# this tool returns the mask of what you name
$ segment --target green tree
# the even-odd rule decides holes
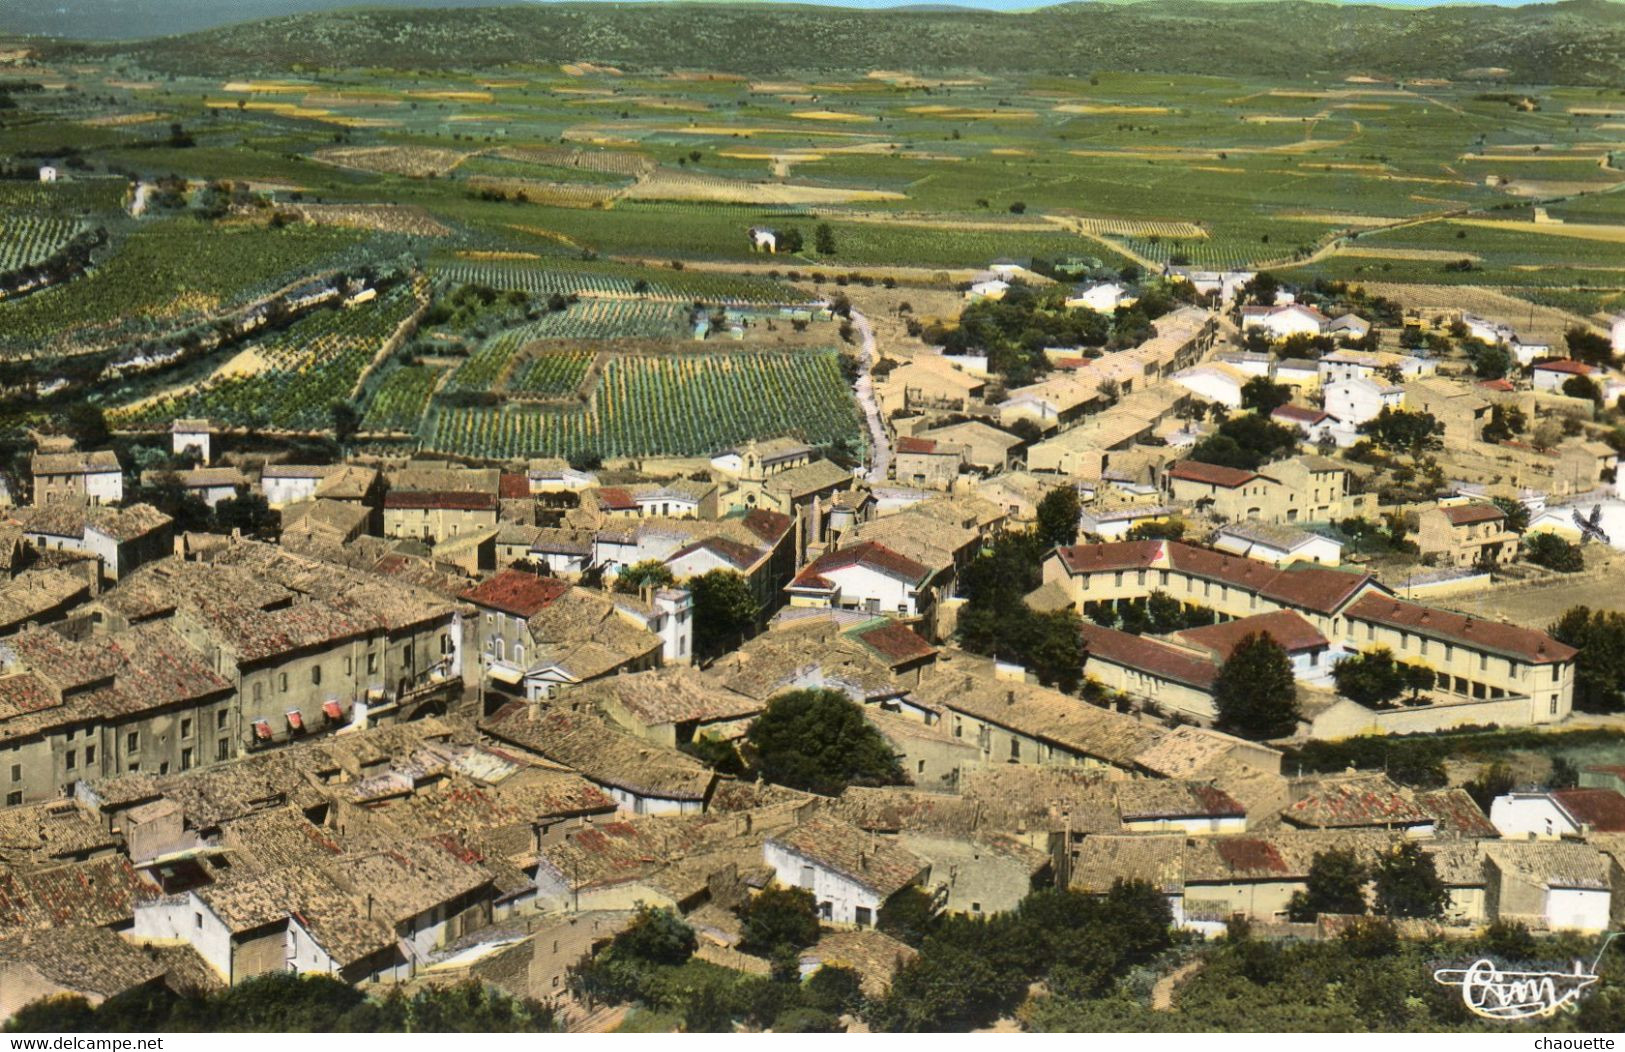
[[[64,433],[73,439],[80,449],[90,450],[105,447],[112,438],[103,410],[98,406],[87,401],[75,400],[62,412],[61,425]]]
[[[669,567],[659,560],[652,559],[639,562],[627,567],[618,574],[614,583],[614,591],[625,594],[639,594],[645,586],[657,589],[668,587],[674,583],[674,577]]]
[[[1419,411],[1397,410],[1385,406],[1377,417],[1358,426],[1359,432],[1370,437],[1377,445],[1386,449],[1418,455],[1426,450],[1439,448],[1443,425],[1431,414]]]
[[[1575,661],[1575,706],[1585,711],[1604,713],[1625,711],[1625,613],[1612,610],[1591,611],[1587,606],[1575,606],[1566,611],[1558,621],[1549,626],[1548,633],[1558,641],[1580,651]]]
[[[1320,914],[1348,914],[1363,915],[1368,911],[1364,887],[1371,878],[1370,872],[1350,849],[1332,849],[1314,854],[1304,890],[1293,894],[1287,910],[1291,919],[1298,922],[1312,921]]]
[[[1266,462],[1294,452],[1298,448],[1299,432],[1294,428],[1288,428],[1260,415],[1252,414],[1230,418],[1221,423],[1215,432],[1195,445],[1189,454],[1189,459],[1211,464],[1247,470],[1255,470]]]
[[[1602,392],[1597,383],[1589,376],[1575,375],[1564,381],[1560,392],[1569,397],[1588,400],[1594,403],[1600,403],[1602,399]]]
[[[921,954],[898,970],[888,996],[873,1009],[867,1020],[874,1029],[884,1032],[922,1032],[967,1031],[990,1024],[1000,1015],[1006,1001],[1001,994],[1001,977],[984,957],[960,947],[946,946],[934,952]]]
[[[1063,486],[1052,490],[1042,498],[1036,509],[1037,529],[1045,549],[1076,544],[1081,509],[1077,492],[1072,486]]]
[[[810,689],[775,695],[747,732],[746,739],[756,756],[756,767],[766,779],[782,786],[835,796],[849,785],[901,784],[904,780],[898,757],[884,737],[865,719],[861,707],[836,690]]]
[[[817,903],[811,892],[801,888],[770,887],[756,895],[737,911],[742,921],[743,938],[740,947],[743,951],[763,956],[799,950],[813,944],[819,937]]]
[[[1499,761],[1493,764],[1484,766],[1474,778],[1465,783],[1464,788],[1481,810],[1488,813],[1495,798],[1512,792],[1516,785],[1516,780],[1510,767],[1504,762]]]
[[[670,908],[639,906],[637,915],[627,929],[614,938],[612,948],[616,953],[627,955],[651,964],[677,965],[686,962],[697,948],[697,941],[693,929]]]
[[[362,418],[361,412],[355,404],[346,400],[332,402],[330,409],[330,418],[336,441],[342,446],[348,446],[359,430]]]
[[[1553,533],[1542,532],[1523,537],[1524,557],[1529,561],[1545,568],[1565,573],[1579,572],[1585,568],[1583,554],[1580,547]]]
[[[1475,340],[1465,341],[1464,349],[1473,367],[1475,375],[1481,379],[1502,379],[1511,368],[1513,363],[1512,357],[1505,347],[1489,344]]]
[[[1140,522],[1131,527],[1125,536],[1126,540],[1153,540],[1157,539],[1176,540],[1182,539],[1188,526],[1182,518],[1172,518],[1165,520]]]
[[[1593,365],[1604,366],[1612,364],[1613,353],[1609,338],[1576,325],[1565,332],[1565,340],[1570,359]]]
[[[1521,534],[1528,526],[1530,517],[1528,508],[1520,501],[1506,497],[1495,497],[1491,500],[1503,513],[1506,518],[1505,525],[1508,530]]]
[[[837,248],[835,236],[832,227],[827,223],[819,223],[815,229],[815,249],[819,255],[828,256],[836,254]]]
[[[1256,376],[1246,381],[1241,390],[1241,404],[1243,408],[1253,410],[1259,415],[1267,417],[1277,408],[1288,403],[1291,398],[1291,389],[1286,385],[1274,383],[1264,376]]]
[[[1374,878],[1377,912],[1388,917],[1436,919],[1442,917],[1449,900],[1449,893],[1437,874],[1432,857],[1414,842],[1405,841],[1381,857]]]
[[[693,651],[698,658],[714,656],[737,644],[756,627],[761,609],[747,580],[735,571],[718,569],[688,580],[687,586],[692,595],[694,628]]]
[[[1074,694],[1081,685],[1088,650],[1082,636],[1082,620],[1074,610],[1036,612],[1030,611],[1011,628],[1018,634],[1014,640],[1021,663],[1036,676],[1041,684]]]
[[[1251,633],[1241,640],[1221,667],[1215,681],[1213,691],[1218,727],[1222,730],[1251,738],[1271,738],[1289,734],[1295,729],[1298,716],[1295,682],[1287,652],[1266,633]]]
[[[1492,406],[1490,419],[1481,432],[1481,437],[1484,442],[1498,443],[1511,440],[1515,435],[1522,434],[1527,428],[1527,419],[1522,410],[1515,406],[1505,406],[1497,404]]]
[[[1333,679],[1339,694],[1369,708],[1382,708],[1388,706],[1404,692],[1408,684],[1404,668],[1387,648],[1381,647],[1366,652],[1341,658],[1333,665]]]

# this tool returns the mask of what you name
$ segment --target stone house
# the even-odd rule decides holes
[[[113,450],[75,451],[65,452],[37,452],[31,457],[30,466],[33,483],[33,504],[40,505],[63,503],[116,504],[123,500],[124,492],[122,468]]]
[[[1506,529],[1506,514],[1497,506],[1490,503],[1465,502],[1429,508],[1419,513],[1416,543],[1424,558],[1431,557],[1448,566],[1466,567],[1482,565],[1504,565],[1513,561],[1518,551],[1518,535]]]

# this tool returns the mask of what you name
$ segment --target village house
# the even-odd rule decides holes
[[[1289,358],[1277,360],[1272,372],[1272,380],[1277,384],[1290,387],[1301,393],[1309,393],[1319,388],[1321,382],[1318,362],[1310,359]]]
[[[717,773],[676,748],[665,748],[613,726],[587,711],[543,708],[515,700],[479,725],[484,732],[497,740],[570,768],[606,792],[624,813],[640,815],[686,815],[705,811],[717,783]]]
[[[763,845],[763,860],[773,869],[776,880],[785,886],[802,888],[813,894],[821,921],[835,925],[871,928],[878,922],[879,911],[895,894],[924,880],[930,868],[926,862],[897,843],[867,835],[855,827],[832,818],[817,817],[768,838]]]
[[[1534,390],[1539,391],[1561,393],[1564,385],[1574,378],[1581,377],[1597,380],[1599,376],[1598,370],[1584,363],[1567,359],[1546,359],[1534,363],[1531,370],[1531,382]]]
[[[1220,404],[1231,410],[1239,410],[1242,404],[1242,390],[1254,376],[1236,365],[1223,361],[1213,361],[1193,366],[1174,374],[1170,379],[1207,402]]]
[[[987,379],[966,373],[942,355],[917,355],[904,364],[894,368],[875,385],[883,403],[890,408],[930,408],[962,411],[972,403],[981,401],[986,393]]]
[[[600,513],[609,518],[715,518],[718,512],[718,487],[714,482],[678,479],[661,483],[641,483],[601,488],[589,491],[584,496],[584,504],[592,500]]]
[[[499,498],[494,494],[471,492],[392,491],[385,495],[383,506],[383,528],[385,537],[421,539],[425,544],[436,545],[467,535],[474,535],[496,530],[498,525]]]
[[[509,568],[463,592],[461,598],[475,606],[472,635],[483,677],[501,688],[517,688],[527,699],[550,698],[572,687],[603,676],[689,662],[692,654],[692,599],[685,590],[664,588],[646,599],[629,595],[606,596],[559,580]]]
[[[1170,465],[1164,477],[1170,499],[1180,504],[1210,509],[1213,514],[1227,520],[1275,521],[1285,516],[1276,506],[1285,495],[1276,479],[1255,472],[1187,460]]]
[[[1340,445],[1352,445],[1358,426],[1375,419],[1385,411],[1403,410],[1405,398],[1405,387],[1363,377],[1330,381],[1324,385],[1324,409],[1337,425],[1332,434]]]
[[[1611,788],[1573,788],[1534,792],[1515,792],[1497,797],[1491,804],[1490,819],[1501,836],[1511,838],[1586,838],[1596,833],[1625,833],[1625,796]]]
[[[116,453],[112,450],[82,451],[73,450],[65,452],[36,452],[30,459],[34,505],[48,505],[61,503],[118,504],[124,497],[123,472]]]
[[[1410,380],[1433,375],[1437,370],[1437,363],[1431,359],[1382,351],[1362,351],[1342,349],[1323,355],[1318,361],[1322,386],[1335,382],[1359,379],[1380,380],[1396,377],[1401,381]]]
[[[979,420],[970,420],[935,428],[916,431],[913,437],[952,448],[957,447],[963,450],[963,459],[965,464],[980,471],[993,473],[1011,470],[1018,465],[1024,439]]]
[[[1405,389],[1404,403],[1406,410],[1431,414],[1443,425],[1445,442],[1468,444],[1478,441],[1485,426],[1489,421],[1493,401],[1480,389],[1437,377],[1430,377],[1410,381],[1403,385]]]
[[[367,533],[373,517],[373,510],[359,503],[324,498],[301,502],[285,506],[281,514],[280,543],[293,549],[307,544],[344,545]]]
[[[1270,415],[1271,421],[1280,425],[1298,430],[1307,442],[1317,445],[1323,441],[1335,441],[1335,423],[1330,414],[1322,410],[1290,404],[1277,407]]]
[[[320,498],[370,504],[375,502],[380,477],[375,469],[353,464],[314,465],[268,464],[261,471],[260,490],[270,508],[277,511],[288,505]]]
[[[636,736],[669,748],[675,748],[705,738],[730,741],[742,737],[750,721],[765,708],[761,701],[727,689],[689,668],[677,667],[610,677],[584,688],[572,699],[574,703],[594,705],[607,719]]]
[[[176,456],[194,455],[202,465],[207,466],[213,463],[212,441],[215,429],[209,420],[200,418],[181,418],[173,421],[170,428],[171,434],[172,453]]]
[[[1273,340],[1279,341],[1298,334],[1320,335],[1329,323],[1329,319],[1314,307],[1295,304],[1268,307],[1246,306],[1241,309],[1241,321],[1243,332],[1259,328]]]
[[[1136,527],[1142,525],[1161,525],[1179,518],[1180,508],[1170,504],[1131,502],[1127,503],[1096,501],[1084,505],[1080,512],[1079,529],[1082,534],[1106,540],[1122,540]]]
[[[1524,842],[1502,841],[1483,844],[1487,912],[1498,921],[1522,923],[1538,931],[1604,932],[1616,924],[1620,916],[1612,895],[1621,876],[1618,863],[1591,845],[1573,842]]]
[[[239,470],[231,467],[215,468],[206,467],[179,471],[142,471],[141,484],[143,488],[162,487],[173,483],[189,496],[195,496],[213,510],[221,500],[236,497],[240,487],[248,487],[251,481]]]
[[[938,440],[909,436],[900,436],[894,446],[893,476],[897,481],[923,488],[950,489],[966,463],[966,450],[961,446]]]
[[[1080,286],[1072,291],[1064,301],[1064,306],[1070,309],[1086,309],[1103,314],[1111,314],[1121,307],[1132,306],[1137,299],[1131,291],[1121,284],[1114,282],[1101,282],[1086,286]]]
[[[752,440],[742,446],[723,451],[710,459],[710,467],[730,478],[762,478],[794,468],[806,466],[816,458],[816,451],[804,442],[788,437],[781,437],[758,441]]]
[[[102,575],[111,580],[118,580],[143,564],[170,554],[173,549],[172,519],[147,503],[122,508],[74,502],[59,503],[14,509],[11,514],[12,521],[21,525],[24,538],[38,551],[67,551],[84,553],[97,559]]]
[[[1518,535],[1506,529],[1506,513],[1494,503],[1460,502],[1424,509],[1419,515],[1415,541],[1423,558],[1432,558],[1446,565],[1461,567],[1509,564],[1518,552]]]
[[[909,619],[930,618],[938,593],[933,584],[937,571],[875,542],[864,542],[826,553],[801,570],[786,588],[792,607],[821,607],[893,614]]]
[[[105,927],[70,926],[0,935],[0,1026],[4,1024],[27,1004],[53,997],[80,997],[93,1007],[113,996],[163,988],[171,967]]]
[[[1223,525],[1210,543],[1215,549],[1253,559],[1279,567],[1295,562],[1308,562],[1316,565],[1339,566],[1343,544],[1332,538],[1282,525],[1253,522],[1242,522]]]
[[[1511,326],[1468,313],[1463,313],[1460,318],[1468,336],[1491,346],[1501,346],[1509,350],[1519,365],[1526,367],[1551,353],[1551,346],[1525,341]]]

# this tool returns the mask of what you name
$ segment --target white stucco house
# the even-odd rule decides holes
[[[1067,308],[1078,309],[1087,309],[1104,314],[1111,314],[1118,308],[1132,305],[1137,299],[1125,286],[1115,282],[1105,282],[1075,288],[1063,303]]]
[[[1532,386],[1536,391],[1561,392],[1562,386],[1575,377],[1587,377],[1599,382],[1602,378],[1597,369],[1584,363],[1567,359],[1547,359],[1535,363],[1532,368],[1531,377]]]
[[[881,839],[845,822],[820,816],[768,838],[763,845],[764,862],[773,869],[778,884],[810,890],[816,902],[821,920],[831,924],[868,928],[876,925],[880,908],[893,896],[907,887],[923,882],[930,870],[927,863],[894,841]]]
[[[827,553],[803,568],[786,588],[792,606],[811,606],[858,610],[912,617],[924,615],[931,609],[933,596],[930,584],[937,571],[875,542],[864,542]]]
[[[1403,408],[1405,391],[1402,386],[1361,378],[1336,381],[1324,387],[1324,407],[1327,414],[1339,425],[1345,428],[1353,428],[1377,417],[1385,408],[1397,411]]]
[[[1515,792],[1498,797],[1492,802],[1490,820],[1504,837],[1548,839],[1603,833],[1625,832],[1625,797],[1614,790],[1601,788],[1577,788],[1537,792]]]
[[[1232,409],[1240,409],[1242,401],[1242,389],[1252,377],[1235,366],[1221,362],[1208,362],[1174,373],[1169,379],[1209,402],[1215,402]]]
[[[1342,544],[1334,539],[1286,526],[1252,522],[1240,522],[1223,525],[1212,542],[1213,548],[1277,566],[1298,562],[1330,566],[1340,565]]]
[[[1241,319],[1243,331],[1261,329],[1273,339],[1282,340],[1294,335],[1319,335],[1324,331],[1330,320],[1316,308],[1294,303],[1270,307],[1243,307]]]

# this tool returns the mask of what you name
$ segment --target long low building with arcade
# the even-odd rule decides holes
[[[1087,623],[1088,674],[1105,686],[1204,723],[1213,720],[1212,685],[1218,669],[1236,643],[1252,632],[1265,632],[1286,648],[1308,704],[1303,707],[1312,737],[1337,737],[1369,731],[1405,733],[1472,725],[1526,726],[1564,721],[1571,713],[1576,650],[1539,631],[1403,600],[1369,574],[1299,563],[1281,567],[1181,542],[1152,540],[1084,544],[1054,549],[1045,561],[1042,590],[1049,606],[1066,604],[1089,618],[1160,593],[1185,606],[1212,610],[1220,623],[1153,638]],[[1331,668],[1341,657],[1387,648],[1397,660],[1433,671],[1435,684],[1413,703],[1374,710],[1334,695]]]

